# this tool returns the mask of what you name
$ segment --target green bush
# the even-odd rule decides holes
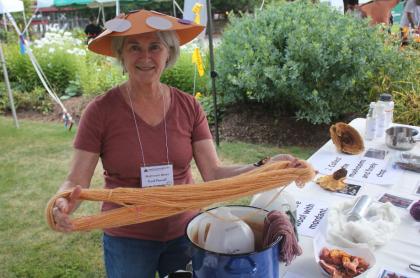
[[[53,33],[53,36],[47,37],[32,44],[31,48],[52,89],[59,95],[63,95],[70,82],[77,80],[77,72],[80,67],[81,63],[85,54],[85,50],[77,46],[77,42],[68,35],[62,35]],[[42,87],[42,84],[27,54],[22,55],[19,50],[19,46],[15,43],[11,43],[5,46],[5,53],[7,65],[9,73],[10,81],[18,85],[13,89],[24,92],[30,92],[37,87]]]
[[[203,61],[205,68],[205,75],[201,77],[196,72],[196,79],[195,92],[193,92],[194,84],[194,76],[195,66],[192,62],[192,53],[189,51],[181,51],[180,57],[177,62],[173,67],[166,70],[163,74],[161,80],[162,82],[175,87],[183,91],[194,95],[197,91],[203,94],[207,94],[207,87],[209,72],[208,62],[207,55],[202,55],[205,54],[201,51]]]
[[[127,78],[123,74],[122,69],[118,64],[117,66],[116,60],[112,58],[108,58],[91,52],[87,52],[83,66],[80,67],[78,71],[78,77],[80,81],[80,85],[82,89],[83,94],[92,96],[101,94],[107,91],[113,87],[123,82]]]
[[[36,87],[30,92],[23,92],[15,90],[12,91],[13,95],[14,102],[16,110],[21,111],[34,111],[39,112],[43,114],[47,114],[53,110],[54,105],[51,99],[43,87]],[[11,111],[10,105],[10,101],[4,83],[1,83],[1,87],[5,89],[2,89],[0,95],[0,112],[3,113],[7,111]]]
[[[397,68],[401,76],[399,79],[394,78],[390,75],[385,73],[380,73],[377,78],[376,85],[371,88],[371,93],[373,97],[377,96],[378,92],[388,92],[392,94],[395,102],[394,121],[398,123],[408,124],[418,126],[420,125],[420,78],[419,80],[420,72],[420,51],[410,47],[405,47],[401,53],[403,56],[403,60],[400,60],[402,66]],[[401,41],[397,39],[399,43]]]
[[[230,26],[225,29],[222,43],[217,52],[216,62],[219,75],[219,86],[224,93],[223,97],[226,104],[232,104],[240,102],[255,102],[270,104],[287,115],[295,114],[300,119],[305,119],[313,123],[329,123],[344,115],[362,112],[376,92],[371,92],[378,75],[384,73],[398,80],[403,73],[399,72],[403,66],[401,54],[396,53],[395,49],[386,46],[379,30],[369,27],[368,22],[342,15],[325,5],[317,5],[300,2],[295,2],[277,6],[270,6],[266,9],[253,15],[247,15],[240,18],[232,17]]]
[[[387,89],[391,91],[394,97],[396,105],[395,110],[395,120],[398,122],[411,125],[420,126],[420,56],[420,47],[416,50],[404,52],[407,66],[407,73],[402,81],[395,81],[390,84],[390,88]],[[420,44],[416,46],[420,46]]]

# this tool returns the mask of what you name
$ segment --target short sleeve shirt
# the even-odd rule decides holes
[[[150,126],[137,115],[134,122],[133,112],[122,96],[123,91],[117,87],[105,94],[94,99],[87,107],[82,116],[74,143],[74,148],[100,154],[101,159],[104,170],[105,188],[128,187],[141,187],[140,167],[144,165],[155,165],[167,163],[167,154],[173,166],[175,184],[189,184],[194,182],[192,176],[190,163],[193,157],[192,143],[198,141],[212,138],[204,111],[194,97],[175,88],[170,88],[171,102],[164,121],[155,126]],[[109,229],[105,229],[106,233],[110,235],[152,240],[165,241],[184,235],[186,224],[197,212],[187,212],[159,220]],[[119,206],[109,202],[104,202],[101,210],[106,211]],[[137,121],[144,157],[143,162],[136,126]],[[166,150],[165,121],[166,125],[168,152]]]

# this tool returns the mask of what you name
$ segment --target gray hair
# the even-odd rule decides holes
[[[180,46],[178,36],[176,32],[172,30],[168,31],[157,31],[156,33],[161,42],[162,42],[169,51],[169,55],[168,60],[166,64],[165,69],[173,66],[176,62],[180,54]],[[122,65],[124,67],[123,63],[122,54],[124,42],[126,38],[125,36],[113,36],[111,43],[111,48],[114,55],[117,59]]]

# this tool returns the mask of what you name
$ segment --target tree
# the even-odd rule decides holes
[[[239,12],[251,12],[253,11],[255,7],[259,7],[261,5],[262,1],[263,0],[239,0],[233,1],[217,0],[213,0],[212,3],[212,9],[213,13],[221,13],[230,12],[232,11],[236,13]]]

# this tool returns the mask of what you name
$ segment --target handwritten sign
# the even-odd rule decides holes
[[[364,154],[356,156],[352,155],[347,155],[329,151],[323,151],[318,153],[313,157],[311,158],[311,162],[321,174],[328,175],[341,168],[345,168],[348,172],[347,176],[347,180],[353,180],[358,182],[385,185],[394,184],[397,180],[400,174],[401,173],[392,168],[392,163],[389,163],[390,158],[386,150],[376,149],[368,149]]]
[[[296,200],[297,208],[296,224],[297,230],[299,235],[302,235],[312,237],[315,235],[321,224],[325,220],[326,214],[328,210],[328,206],[326,203],[315,201],[308,201],[298,200],[297,202]]]

